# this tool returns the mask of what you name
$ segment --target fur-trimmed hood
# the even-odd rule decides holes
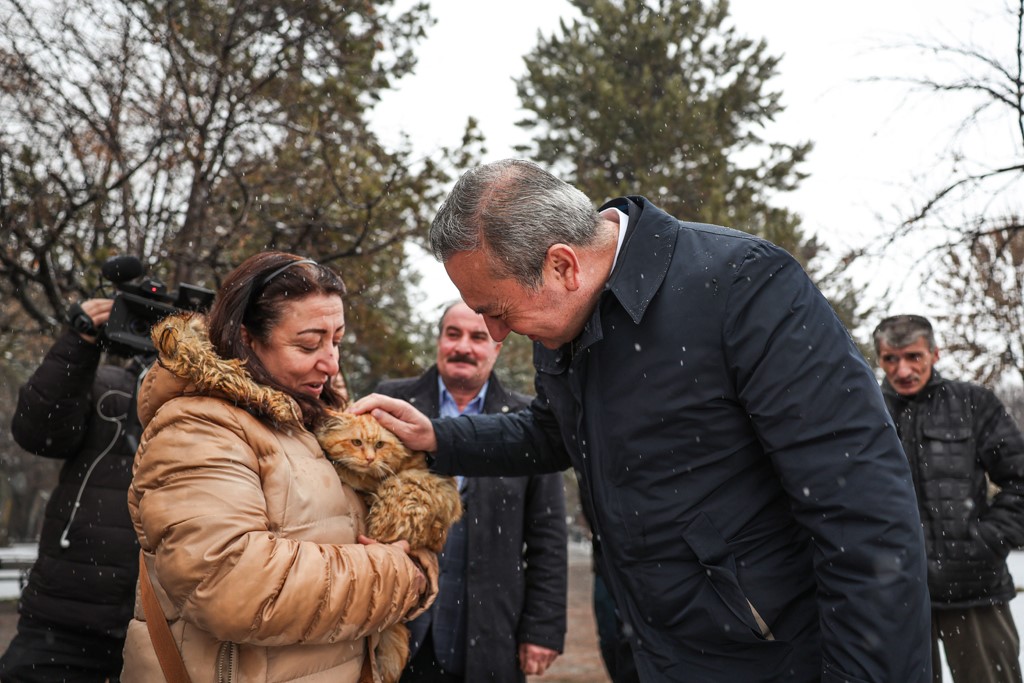
[[[209,339],[205,317],[197,312],[170,315],[152,327],[151,338],[159,354],[157,362],[146,375],[139,397],[138,412],[142,426],[147,425],[161,406],[174,397],[201,395],[226,399],[259,417],[265,418],[282,428],[293,428],[301,426],[302,420],[298,404],[290,397],[279,391],[256,383],[246,369],[245,362],[237,359],[226,360],[217,355]]]

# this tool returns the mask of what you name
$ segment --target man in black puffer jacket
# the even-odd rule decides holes
[[[70,330],[56,341],[28,382],[21,388],[11,431],[19,446],[36,455],[64,460],[58,484],[48,500],[39,546],[39,553],[19,602],[18,632],[0,661],[0,680],[4,683],[67,681],[86,682],[117,681],[122,667],[122,652],[127,624],[132,616],[138,570],[139,544],[128,513],[126,497],[132,474],[135,441],[125,433],[134,424],[132,394],[142,365],[133,361],[128,368],[100,364],[102,354],[93,334]],[[111,299],[91,299],[80,304],[86,331],[93,332],[109,318]]]
[[[930,321],[918,315],[901,315],[883,319],[873,334],[879,364],[885,373],[883,394],[910,462],[925,533],[932,615],[933,667],[936,682],[941,680],[938,642],[941,638],[948,663],[955,683],[1020,682],[1019,639],[1008,603],[1016,593],[1006,562],[1007,552],[1024,544],[1024,437],[995,394],[980,385],[944,379],[932,366],[939,355]]]

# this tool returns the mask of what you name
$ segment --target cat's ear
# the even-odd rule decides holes
[[[327,413],[334,424],[347,428],[358,420],[358,416],[357,415],[334,409],[327,409]]]

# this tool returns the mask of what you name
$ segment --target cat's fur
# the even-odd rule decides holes
[[[424,454],[410,451],[371,416],[332,411],[314,432],[327,457],[334,464],[340,480],[362,494],[369,508],[367,535],[382,544],[405,539],[413,549],[425,548],[439,553],[444,545],[448,530],[462,515],[461,501],[454,478],[436,475],[428,471]],[[160,354],[159,363],[203,393],[218,394],[272,420],[283,429],[298,428],[301,424],[301,414],[295,401],[284,393],[255,383],[240,360],[225,360],[218,357],[209,341],[204,320],[200,315],[182,314],[168,317],[153,327],[151,337]],[[409,655],[408,629],[401,623],[382,631],[373,654],[379,678],[366,668],[359,683],[393,683],[399,679]]]
[[[428,471],[424,453],[411,452],[389,431],[385,429],[370,415],[355,415],[347,413],[332,413],[315,432],[328,459],[334,463],[341,481],[367,495],[369,504],[368,535],[378,541],[387,543],[405,539],[413,549],[425,548],[439,553],[443,548],[449,527],[462,516],[461,500],[453,477],[440,477]]]

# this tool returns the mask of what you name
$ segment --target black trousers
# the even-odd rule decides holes
[[[123,666],[123,639],[110,638],[57,628],[21,617],[18,623],[17,633],[0,660],[0,683],[113,683],[117,683]]]
[[[640,683],[628,638],[624,632],[624,626],[618,614],[611,596],[601,576],[595,572],[593,578],[593,608],[598,632],[600,652],[606,668],[613,683]]]
[[[445,671],[435,658],[435,650],[432,636],[428,630],[424,641],[414,656],[410,660],[402,674],[399,683],[463,683],[463,678]]]
[[[961,609],[932,609],[933,682],[942,683],[942,671],[938,647],[942,646],[954,683],[1021,683],[1022,675],[1019,664],[1020,642],[1009,605],[1002,603]]]

